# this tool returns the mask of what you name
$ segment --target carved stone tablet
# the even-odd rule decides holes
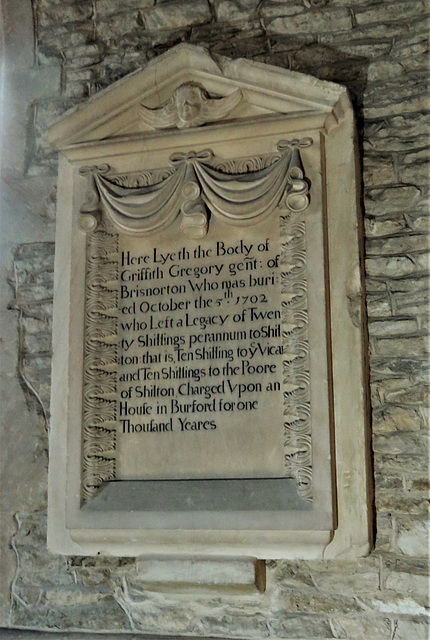
[[[142,71],[111,88],[52,128],[49,136],[61,151],[58,215],[49,514],[49,545],[56,552],[89,554],[196,553],[250,555],[273,557],[319,557],[332,539],[326,555],[364,553],[368,545],[364,403],[361,363],[361,332],[350,312],[350,285],[358,271],[357,213],[352,115],[345,91],[340,87],[262,65],[219,59],[219,67],[200,49],[183,44]]]

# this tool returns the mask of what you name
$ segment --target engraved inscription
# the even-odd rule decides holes
[[[132,249],[122,250],[120,281],[120,336],[122,373],[119,382],[121,399],[119,413],[120,449],[142,446],[134,439],[132,444],[124,441],[129,435],[161,433],[173,437],[175,453],[183,447],[188,451],[171,457],[166,475],[192,474],[216,477],[283,476],[282,375],[281,311],[279,307],[279,240],[266,237],[263,241],[256,234],[249,240],[226,241],[207,238],[204,243],[188,243],[173,250],[171,246],[158,244],[143,254],[136,254]],[[211,445],[226,455],[204,455],[201,448],[208,445],[201,439],[216,431],[216,440],[211,439]],[[200,451],[200,457],[191,470],[182,468],[183,460],[193,448]],[[248,454],[257,441],[261,458],[254,468]],[[151,441],[151,459],[158,446],[161,459],[167,445]],[[196,442],[180,442],[180,435],[197,434]],[[231,449],[235,449],[234,462],[228,459]],[[265,425],[268,414],[274,416],[274,421]],[[146,453],[143,446],[138,459],[145,459]],[[129,460],[133,454],[130,450],[125,457]],[[152,463],[148,459],[145,469]]]

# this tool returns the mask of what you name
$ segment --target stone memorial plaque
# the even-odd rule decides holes
[[[125,554],[194,552],[278,557],[318,557],[329,543],[352,491],[338,486],[339,456],[350,456],[353,439],[364,442],[364,427],[352,434],[348,416],[358,407],[354,420],[365,422],[360,359],[360,331],[351,315],[346,289],[358,274],[354,157],[351,144],[352,121],[343,89],[293,74],[304,85],[290,95],[290,73],[226,60],[220,68],[196,47],[182,46],[113,88],[53,127],[50,138],[61,151],[57,242],[50,489],[50,547],[57,552]],[[364,447],[358,452],[360,474],[350,470],[360,496],[365,488]],[[269,69],[278,97],[264,93]],[[347,326],[333,333],[334,318],[347,318]],[[337,535],[340,553],[351,530],[346,524],[346,534]],[[344,373],[335,371],[339,357],[346,363]],[[351,390],[341,391],[347,374]],[[341,167],[347,185],[338,182]]]

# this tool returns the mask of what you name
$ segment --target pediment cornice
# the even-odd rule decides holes
[[[152,61],[146,68],[132,73],[68,112],[48,130],[48,139],[59,151],[70,146],[149,133],[163,127],[180,128],[187,126],[209,126],[214,122],[235,122],[272,117],[279,115],[293,117],[321,115],[323,124],[327,119],[336,122],[349,102],[346,89],[339,85],[316,79],[300,73],[244,59],[233,60],[223,56],[212,56],[205,48],[187,44],[180,44]],[[194,86],[199,94],[204,116],[188,125],[178,117],[175,104],[182,87]],[[164,125],[156,127],[157,116]]]

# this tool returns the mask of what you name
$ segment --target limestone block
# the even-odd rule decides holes
[[[252,17],[255,10],[259,4],[258,0],[220,0],[215,6],[215,11],[216,17],[219,22],[228,22],[238,20],[246,20]]]
[[[404,217],[400,215],[397,218],[391,217],[371,218],[367,217],[364,222],[365,226],[366,236],[369,238],[389,235],[408,230],[408,224]]]
[[[411,640],[412,637],[415,640],[427,640],[429,635],[429,623],[425,621],[421,622],[417,622],[409,619],[398,619],[396,626],[396,630],[397,640]]]
[[[428,241],[428,235],[424,234],[415,234],[411,233],[399,237],[379,239],[372,239],[368,241],[366,245],[367,255],[381,255],[379,256],[398,254],[396,255],[403,254],[412,255],[416,252],[423,253],[428,253],[429,246]]]
[[[375,411],[373,425],[375,433],[390,432],[397,430],[412,431],[418,430],[421,428],[422,422],[419,411],[412,407],[402,407],[393,405],[395,406],[387,406]]]
[[[84,45],[91,40],[94,30],[94,24],[89,20],[80,24],[77,30],[74,23],[61,23],[55,22],[44,27],[40,26],[38,30],[38,59],[45,64],[55,56],[60,57],[60,52],[65,48],[73,48],[79,46]]]
[[[378,187],[389,184],[396,181],[396,174],[393,160],[391,157],[386,159],[374,158],[370,157],[364,162],[363,171],[363,177],[367,186],[370,187]]]
[[[165,560],[137,559],[136,564],[136,575],[138,580],[147,585],[153,582],[158,592],[162,587],[162,583],[171,588],[183,589],[184,585],[214,587],[228,586],[232,588],[246,588],[251,591],[265,588],[265,570],[264,563],[247,560],[208,560],[200,559],[183,561],[171,559]]]
[[[266,624],[267,631],[275,637],[286,638],[309,639],[314,638],[325,639],[333,637],[330,619],[327,614],[322,614],[302,615],[292,611],[287,612],[283,611],[279,616],[272,615]],[[262,634],[266,632],[262,630]]]
[[[395,102],[391,101],[384,105],[379,97],[380,87],[373,89],[370,86],[365,96],[366,102],[369,106],[364,107],[363,114],[366,119],[384,119],[387,117],[402,114],[414,114],[425,110],[427,102],[426,95],[420,93],[415,96],[414,87],[404,87],[402,91],[398,94]],[[386,95],[393,93],[397,87],[402,86],[394,83],[385,85],[385,91]]]
[[[388,512],[395,512],[403,514],[408,513],[414,515],[420,515],[424,518],[427,512],[428,506],[428,498],[426,494],[418,491],[396,491],[379,489],[376,493],[375,502],[378,510]]]
[[[400,256],[386,257],[370,257],[366,259],[366,271],[371,276],[380,275],[389,276],[401,275],[403,276],[413,274],[421,271],[426,268],[428,261],[428,255],[417,254],[412,261],[409,257]]]
[[[359,9],[355,11],[355,17],[358,25],[366,25],[370,23],[381,23],[395,21],[400,21],[403,19],[411,19],[413,15],[417,18],[424,15],[426,8],[426,3],[419,0],[417,2],[408,0],[396,3],[392,2],[386,3],[382,6],[373,7],[363,10]]]
[[[417,594],[413,597],[393,597],[389,592],[384,592],[384,594],[370,601],[371,606],[378,612],[382,613],[399,615],[400,614],[413,616],[426,615],[426,598],[421,597]]]
[[[395,292],[393,295],[393,307],[398,314],[411,315],[424,315],[427,313],[428,305],[428,288],[425,287],[423,279],[422,284],[416,291]]]
[[[392,320],[381,320],[369,323],[369,335],[377,337],[382,337],[387,335],[395,336],[399,336],[407,334],[415,333],[418,328],[416,319],[402,320],[393,318]]]
[[[419,454],[425,442],[423,436],[416,432],[400,432],[398,431],[387,435],[383,434],[374,436],[373,441],[374,450],[378,452],[394,455],[399,454]]]
[[[260,14],[262,18],[271,18],[286,17],[304,14],[306,10],[311,7],[306,7],[305,3],[301,2],[282,2],[270,0],[263,3],[260,10]]]
[[[391,340],[390,338],[386,338],[378,340],[374,339],[371,340],[371,345],[372,353],[379,356],[387,356],[391,357],[400,356],[413,356],[417,357],[428,352],[429,347],[428,342],[425,336],[420,337],[404,337]],[[421,396],[420,390],[417,390],[417,395]]]
[[[43,11],[40,12],[40,27],[46,27],[58,22],[65,23],[69,23],[84,22],[90,20],[93,16],[93,3],[89,0],[85,0],[78,3],[70,4],[57,4],[50,7],[48,6],[43,7]]]
[[[369,82],[378,82],[391,78],[399,78],[405,74],[405,70],[403,66],[398,62],[391,62],[384,60],[376,61],[371,63],[368,68],[368,78]]]
[[[352,18],[350,13],[347,8],[336,6],[338,7],[330,7],[312,11],[299,15],[290,16],[283,18],[279,17],[272,20],[267,20],[266,30],[270,34],[290,34],[292,35],[303,32],[310,32],[319,33],[350,30],[352,27]]]
[[[413,379],[405,376],[408,372],[406,363],[405,370],[392,379],[380,380],[371,385],[373,397],[375,402],[394,402],[406,404],[416,404],[425,399],[425,385],[420,385]]]
[[[49,608],[43,606],[43,599],[37,607],[21,606],[14,611],[13,620],[13,626],[20,628],[25,627],[44,631],[52,629],[68,632],[76,629],[77,622],[86,629],[87,633],[102,634],[110,634],[110,632],[121,632],[131,630],[129,618],[112,596],[99,595],[98,602],[92,602],[89,606],[85,607],[73,604],[73,600],[69,600],[69,606],[59,607],[53,601]],[[64,634],[59,639],[63,640]]]
[[[427,575],[417,575],[412,573],[392,571],[387,575],[385,582],[385,589],[393,590],[399,593],[408,593],[417,594],[425,596],[428,594],[429,587]]]
[[[392,626],[389,620],[383,617],[378,618],[374,615],[344,616],[340,615],[335,617],[330,620],[332,630],[335,638],[352,638],[355,640],[392,640]]]
[[[412,185],[410,186],[401,186],[386,188],[366,190],[365,200],[366,212],[367,215],[384,215],[388,213],[392,214],[397,211],[402,212],[406,209],[410,209],[416,206],[425,206],[425,202],[422,196],[422,191],[417,187]]]
[[[422,141],[422,135],[428,131],[429,127],[427,120],[423,115],[418,113],[410,114],[399,113],[399,114],[389,117],[381,121],[370,121],[364,124],[364,148],[366,152],[381,151],[402,151],[407,152],[413,147],[421,147]]]
[[[404,470],[405,465],[409,460],[413,469],[413,473],[419,474],[426,477],[427,473],[428,465],[424,451],[422,450],[420,454],[414,455],[413,458],[401,454],[393,455],[388,454],[382,455],[375,460],[375,467],[377,472],[397,475],[401,477]]]
[[[410,556],[427,556],[428,552],[429,537],[428,520],[421,521],[417,520],[415,521],[403,522],[400,529],[397,541],[398,546],[403,553]]]
[[[358,592],[362,593],[369,592],[377,592],[379,587],[379,567],[375,561],[358,564],[337,566],[336,562],[333,567],[326,565],[319,570],[315,570],[312,564],[310,567],[314,583],[319,591],[326,593],[342,595],[346,597],[353,597]]]
[[[113,17],[116,19],[117,14],[126,11],[130,13],[134,10],[139,10],[154,6],[156,0],[97,0],[97,20],[103,20],[107,18]]]
[[[195,0],[191,5],[185,0],[169,0],[151,9],[142,11],[141,16],[147,30],[168,29],[174,29],[202,24],[210,21],[212,17],[207,0]]]
[[[393,314],[392,303],[387,294],[374,294],[368,296],[367,301],[367,311],[369,318],[385,317],[389,316]]]
[[[106,44],[111,47],[125,39],[127,33],[128,38],[134,32],[140,32],[142,28],[142,23],[140,19],[140,15],[138,11],[122,11],[115,14],[114,19],[108,17],[98,20],[97,25],[97,35],[101,42]]]
[[[412,182],[419,185],[427,186],[429,176],[427,160],[423,161],[419,163],[415,163],[412,165],[400,168],[400,174],[402,182]]]
[[[401,476],[382,474],[375,474],[375,488],[377,492],[380,490],[387,490],[403,489],[405,485],[406,480],[405,475]]]

